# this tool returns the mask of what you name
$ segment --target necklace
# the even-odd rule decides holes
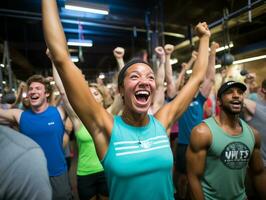
[[[151,147],[153,143],[152,141],[148,140],[141,140],[139,136],[138,138],[138,143],[141,148],[147,149]]]

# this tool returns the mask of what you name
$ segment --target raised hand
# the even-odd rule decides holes
[[[159,46],[155,48],[155,51],[157,56],[160,60],[161,63],[165,63],[165,52],[163,47]]]
[[[211,35],[211,33],[206,22],[199,22],[195,28],[195,32],[198,37],[200,38],[204,36],[210,37]]]
[[[125,51],[125,49],[121,47],[116,47],[113,51],[113,53],[116,59],[120,59],[123,58]]]
[[[216,53],[216,49],[220,48],[219,47],[219,43],[217,43],[213,41],[211,44],[210,50],[210,54],[211,53],[215,54]]]
[[[165,53],[167,55],[171,55],[174,50],[174,46],[170,44],[166,44],[164,47]]]

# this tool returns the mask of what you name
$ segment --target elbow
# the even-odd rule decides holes
[[[204,82],[205,78],[205,76],[204,75],[196,74],[192,74],[190,78],[191,79],[195,81],[198,86],[199,86]]]
[[[67,49],[59,47],[56,47],[48,49],[50,50],[51,58],[52,62],[54,63],[56,67],[60,66],[67,61],[70,60],[70,56]]]
[[[68,54],[65,55],[61,54],[62,55],[58,55],[54,57],[53,58],[53,62],[55,65],[55,66],[57,69],[60,68],[65,65],[65,63],[69,62],[69,61],[71,62],[70,58]]]

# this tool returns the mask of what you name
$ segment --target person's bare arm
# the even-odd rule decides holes
[[[155,50],[156,54],[159,59],[159,65],[157,69],[156,76],[156,89],[153,100],[152,111],[153,113],[157,112],[157,110],[161,108],[161,107],[164,103],[165,96],[164,93],[164,89],[165,71],[165,53],[163,47],[159,46],[160,47],[156,47]]]
[[[121,96],[120,93],[117,92],[114,97],[113,103],[107,108],[107,111],[113,115],[118,115],[121,111],[122,109],[123,111],[123,101]]]
[[[192,51],[190,60],[187,62],[186,70],[187,70],[191,69],[194,63],[197,59],[198,55],[198,52],[194,50],[195,51]]]
[[[255,85],[255,87],[257,86],[256,79],[256,74],[254,73],[247,73],[245,76],[244,82],[247,88],[245,92],[245,96],[248,98],[250,94],[250,92],[252,91],[252,87],[253,89]]]
[[[187,64],[186,63],[182,63],[181,66],[182,68],[179,74],[178,75],[177,79],[176,80],[176,84],[175,82],[177,93],[178,93],[180,89],[184,83],[184,81],[183,83],[185,77],[186,69]]]
[[[178,119],[187,108],[190,103],[198,90],[200,85],[204,79],[207,70],[208,58],[208,48],[209,44],[210,32],[206,23],[199,23],[196,28],[196,30],[200,39],[199,40],[198,57],[194,65],[193,71],[190,78],[186,84],[181,90],[177,96],[170,103],[166,104],[157,112],[155,116],[165,127],[167,129]]]
[[[184,82],[182,86],[181,84],[185,77],[185,73],[191,68],[197,58],[198,54],[198,52],[197,51],[193,51],[191,55],[191,57],[189,61],[188,62],[188,63],[183,62],[181,65],[181,68],[182,66],[181,72],[180,72],[175,84],[176,84],[177,93],[180,89],[180,86],[181,88],[184,84]]]
[[[14,124],[19,124],[20,119],[21,115],[22,112],[24,112],[20,109],[9,109],[5,110],[1,108],[0,109],[0,124],[7,125],[5,124],[10,124],[10,123],[12,124],[16,123]]]
[[[202,95],[206,98],[208,97],[210,93],[215,82],[215,67],[216,53],[216,49],[219,48],[219,44],[215,42],[212,42],[210,49],[208,64],[207,73],[206,71],[206,76],[200,88],[200,91]]]
[[[60,93],[61,97],[63,101],[63,105],[65,110],[66,111],[69,118],[73,124],[75,130],[77,130],[78,129],[80,125],[80,121],[78,117],[72,107],[66,95],[66,93],[62,82],[60,77],[52,60],[51,59],[52,66],[52,68],[53,78]],[[47,55],[50,60],[51,58],[51,55],[48,49],[46,51],[46,55]]]
[[[175,82],[173,77],[172,66],[170,61],[172,52],[174,51],[174,46],[169,44],[167,44],[164,46],[165,54],[165,80],[167,84],[167,96],[170,98],[172,98],[176,96],[177,91]]]
[[[101,92],[103,96],[104,102],[103,100],[104,106],[104,108],[108,108],[113,102],[113,98],[111,94],[109,89],[107,87],[102,79],[98,77],[96,80],[97,85],[98,83],[98,88]]]
[[[255,114],[256,106],[256,102],[246,98],[245,97],[244,102],[245,107],[252,116]]]
[[[255,113],[257,104],[256,103],[256,102],[246,98],[244,100],[244,107],[243,112],[245,120],[246,121],[250,121],[253,117]]]
[[[69,117],[67,117],[65,121],[65,125],[64,123],[65,128],[65,132],[63,138],[63,148],[66,148],[69,143],[70,139],[70,135],[72,131],[73,127],[73,124]]]
[[[190,141],[186,154],[187,172],[189,187],[190,187],[191,197],[194,200],[204,200],[204,196],[201,185],[200,180],[203,174],[204,174],[205,164],[205,160],[207,153],[208,150],[211,143],[211,134],[209,129],[205,123],[201,123],[201,124],[197,126],[193,129],[190,137]]]
[[[23,96],[25,93],[27,89],[27,86],[25,82],[21,82],[19,86],[17,91],[16,100],[12,105],[11,108],[12,106],[12,108],[16,106],[20,103],[22,102]]]
[[[52,59],[64,85],[68,98],[74,110],[94,139],[95,145],[99,147],[100,152],[98,152],[102,157],[104,156],[109,144],[109,140],[111,133],[113,125],[113,119],[112,115],[107,112],[94,98],[89,89],[88,85],[85,80],[80,71],[74,64],[71,60],[69,54],[63,29],[59,17],[56,1],[54,0],[43,0],[42,3],[43,25],[44,35],[47,46],[51,53]]]
[[[266,174],[264,165],[262,159],[260,151],[260,147],[261,143],[260,135],[257,130],[253,129],[253,131],[255,139],[255,144],[249,163],[249,168],[253,184],[254,184],[256,190],[259,194],[261,198],[262,199],[266,199],[266,192],[265,188],[266,184]]]

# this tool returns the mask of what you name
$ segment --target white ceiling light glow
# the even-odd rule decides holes
[[[93,45],[93,44],[92,40],[84,40],[72,39],[68,39],[67,45],[70,46],[75,46],[88,47],[92,47]]]
[[[68,0],[70,1],[66,1],[65,8],[65,9],[77,11],[92,13],[96,14],[107,15],[109,14],[109,9],[107,5],[91,3],[80,1]]]
[[[76,56],[71,56],[72,63],[73,62],[79,62],[79,58]]]

